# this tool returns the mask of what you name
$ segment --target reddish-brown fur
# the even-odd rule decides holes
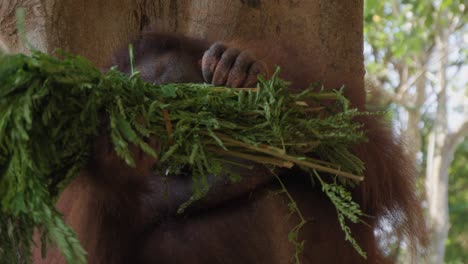
[[[174,213],[178,205],[190,196],[190,182],[185,178],[177,178],[169,185],[177,193],[168,199],[161,196],[162,182],[159,176],[150,175],[149,169],[155,161],[135,150],[138,170],[128,169],[110,150],[105,136],[101,136],[96,143],[94,159],[61,196],[58,206],[74,229],[88,252],[89,264],[106,263],[288,263],[293,261],[294,249],[288,241],[288,233],[299,221],[295,215],[289,216],[288,201],[285,196],[274,192],[279,189],[275,180],[258,167],[252,171],[242,171],[247,178],[239,184],[213,181],[214,187],[207,197],[186,214],[180,217]],[[410,238],[410,246],[417,246],[423,236],[424,228],[419,201],[416,196],[414,186],[415,173],[412,164],[404,154],[402,144],[379,116],[364,116],[357,119],[363,123],[369,141],[355,147],[354,151],[366,164],[365,181],[352,192],[369,218],[364,219],[368,225],[361,224],[352,226],[353,235],[368,254],[368,263],[390,263],[383,256],[374,234],[382,220],[386,219],[398,232]],[[308,222],[300,233],[300,239],[306,240],[301,263],[366,263],[345,239],[338,223],[335,209],[318,187],[313,187],[308,179],[299,173],[291,171],[282,177]],[[145,35],[144,40],[135,42],[136,58],[152,58],[154,52],[176,47],[170,54],[183,54],[181,62],[189,64],[187,72],[192,71],[192,66],[209,64],[210,60],[202,59],[204,52],[209,46],[206,42],[170,35],[163,35],[149,32]],[[294,58],[288,58],[286,51],[272,61],[280,64],[285,69],[283,77],[297,85],[308,83],[306,75],[295,74]],[[36,250],[34,263],[64,263],[63,257],[54,250],[50,250],[46,259],[42,260]],[[117,54],[114,63],[120,66],[122,70],[128,71],[126,52]],[[201,71],[188,74],[189,82],[207,77]],[[172,63],[174,56],[164,57],[161,63]],[[148,71],[148,81],[155,77],[150,75],[160,70]],[[258,65],[259,71],[265,71]],[[249,61],[249,66],[256,61]]]

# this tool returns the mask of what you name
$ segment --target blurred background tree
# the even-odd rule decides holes
[[[466,227],[468,222],[468,176],[468,140],[465,140],[458,148],[455,154],[455,158],[452,164],[449,174],[449,204],[450,226],[448,238],[446,242],[446,255],[445,259],[447,263],[466,263],[468,259],[468,228]]]
[[[468,36],[468,16],[466,0],[440,0],[430,1],[408,0],[366,0],[364,15],[365,55],[368,86],[377,101],[392,112],[396,127],[406,140],[409,151],[417,164],[421,178],[421,194],[424,198],[428,225],[430,229],[430,242],[427,252],[427,263],[468,263],[468,231],[466,227],[468,222],[468,141],[466,137],[468,133]],[[404,242],[396,238],[388,244],[389,257],[404,263],[405,259]]]

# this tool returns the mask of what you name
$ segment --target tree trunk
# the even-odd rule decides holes
[[[57,48],[87,57],[100,66],[104,65],[112,53],[118,48],[124,46],[147,25],[156,23],[157,27],[164,31],[183,33],[192,36],[215,40],[243,42],[256,41],[272,44],[268,50],[264,45],[259,45],[256,51],[261,58],[284,67],[282,75],[294,82],[306,75],[308,82],[323,82],[326,87],[335,89],[345,85],[355,104],[363,105],[365,98],[363,86],[363,54],[362,0],[347,1],[343,0],[315,0],[311,1],[281,0],[277,1],[243,0],[238,1],[224,0],[215,1],[207,0],[192,1],[186,0],[157,1],[139,0],[117,0],[111,1],[96,0],[3,0],[0,7],[0,35],[12,51],[25,52],[25,46],[19,42],[14,21],[14,12],[17,7],[26,7],[26,34],[32,44],[40,50],[51,53]],[[297,83],[297,87],[306,87],[310,83]],[[285,67],[293,63],[294,67]]]
[[[421,74],[417,79],[415,83],[416,89],[416,93],[412,99],[409,107],[405,108],[408,114],[408,118],[404,132],[404,138],[407,144],[411,157],[414,157],[415,162],[418,158],[418,153],[422,152],[422,138],[420,125],[422,117],[423,110],[423,106],[426,100],[426,83],[427,79],[426,74]],[[421,71],[426,72],[427,70],[426,62],[427,58],[421,58],[418,63],[420,66]]]
[[[430,134],[429,144],[428,162],[426,180],[426,189],[429,214],[429,219],[431,230],[431,238],[429,250],[428,249],[430,263],[436,264],[443,263],[445,251],[445,241],[447,237],[449,228],[448,199],[448,176],[450,165],[454,156],[454,150],[444,145],[447,145],[439,141],[443,141],[444,135]]]
[[[440,59],[438,70],[437,109],[434,125],[434,129],[431,133],[428,146],[428,152],[426,174],[426,190],[428,206],[429,220],[429,225],[431,229],[431,238],[429,250],[429,257],[430,263],[438,264],[443,263],[445,251],[445,243],[448,233],[449,225],[448,202],[448,179],[449,167],[453,159],[455,148],[449,144],[447,117],[447,78],[446,73],[448,58],[448,34],[441,33],[436,42]]]

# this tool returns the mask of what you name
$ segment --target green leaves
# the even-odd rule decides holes
[[[179,212],[206,194],[210,187],[207,179],[208,175],[223,175],[237,182],[241,176],[233,172],[233,167],[251,168],[253,163],[271,168],[298,165],[313,177],[316,170],[337,175],[340,179],[332,188],[324,189],[337,207],[339,219],[345,217],[354,222],[361,214],[350,199],[343,186],[353,185],[353,180],[362,180],[363,163],[348,151],[351,146],[363,140],[363,132],[353,118],[361,113],[349,108],[346,99],[338,92],[309,89],[299,94],[289,94],[286,83],[278,78],[279,69],[269,81],[261,78],[257,89],[232,89],[201,84],[170,84],[158,86],[143,82],[137,72],[129,76],[112,69],[103,75],[85,59],[62,54],[62,60],[37,52],[33,52],[32,56],[12,55],[0,57],[0,235],[0,259],[13,263],[28,262],[34,228],[39,230],[43,241],[57,246],[69,263],[85,263],[85,253],[72,231],[64,222],[54,206],[60,191],[64,189],[87,163],[93,146],[92,142],[99,133],[109,137],[117,154],[129,167],[136,164],[130,145],[136,146],[148,155],[159,158],[156,169],[169,176],[188,170],[194,186],[192,198],[180,207]],[[290,238],[299,250],[303,243],[295,241],[302,222],[292,233]],[[146,143],[148,138],[157,138],[160,149],[156,150]],[[314,107],[308,106],[307,101],[314,101]],[[347,228],[343,221],[343,229],[348,236]]]
[[[351,230],[347,224],[346,225],[346,220],[356,223],[360,222],[363,214],[358,204],[352,200],[352,194],[341,185],[337,184],[336,182],[332,183],[327,183],[323,181],[316,171],[314,171],[322,186],[322,191],[326,194],[337,209],[338,219],[340,225],[345,234],[345,240],[349,241],[355,249],[362,257],[367,258],[366,254],[359,245],[356,240],[352,237]]]
[[[59,60],[36,52],[32,57],[21,55],[0,57],[0,136],[0,195],[2,220],[0,224],[0,232],[9,234],[0,237],[1,259],[10,260],[9,263],[28,262],[34,228],[38,228],[44,240],[53,241],[67,258],[68,263],[84,263],[84,251],[70,228],[65,224],[54,206],[56,195],[49,192],[58,187],[51,183],[55,177],[57,184],[67,181],[76,174],[77,166],[81,167],[86,163],[90,140],[96,129],[97,118],[80,117],[80,112],[83,108],[83,100],[88,94],[89,84],[95,81],[99,73],[87,62],[78,58]],[[63,174],[57,174],[60,170]]]

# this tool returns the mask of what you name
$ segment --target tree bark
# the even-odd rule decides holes
[[[428,206],[429,221],[429,225],[431,229],[431,237],[429,251],[429,261],[434,264],[443,263],[445,251],[445,241],[447,237],[449,228],[448,197],[448,178],[449,168],[454,156],[455,147],[449,144],[447,117],[447,76],[446,72],[448,60],[448,36],[447,32],[442,32],[436,39],[436,45],[440,58],[438,67],[437,100],[437,109],[434,124],[434,128],[429,137],[426,174],[426,190]]]
[[[0,34],[13,52],[26,52],[24,45],[19,42],[14,21],[14,12],[17,7],[24,7],[26,11],[26,35],[35,47],[51,54],[57,48],[87,57],[99,66],[104,65],[111,54],[118,48],[124,46],[150,24],[156,24],[159,29],[212,40],[267,43],[272,44],[266,49],[264,44],[259,44],[256,51],[261,58],[279,65],[296,65],[293,67],[283,67],[283,76],[294,82],[307,76],[307,83],[297,83],[297,87],[305,88],[310,82],[322,82],[327,88],[338,89],[344,84],[355,105],[362,106],[365,100],[363,85],[363,54],[362,0],[345,1],[341,0],[320,0],[308,1],[286,0],[273,1],[247,0],[234,1],[228,0],[213,1],[207,0],[192,1],[186,0],[157,1],[139,0],[116,0],[112,1],[98,0],[4,0],[0,8]]]
[[[406,107],[408,114],[407,126],[404,132],[405,137],[404,138],[407,143],[408,149],[411,155],[414,159],[416,161],[418,157],[418,153],[422,150],[422,141],[421,130],[420,126],[422,117],[423,109],[422,109],[426,100],[426,80],[427,82],[426,74],[420,75],[415,82],[416,92],[412,101],[409,107]],[[420,58],[419,63],[421,71],[427,72],[427,58]]]

